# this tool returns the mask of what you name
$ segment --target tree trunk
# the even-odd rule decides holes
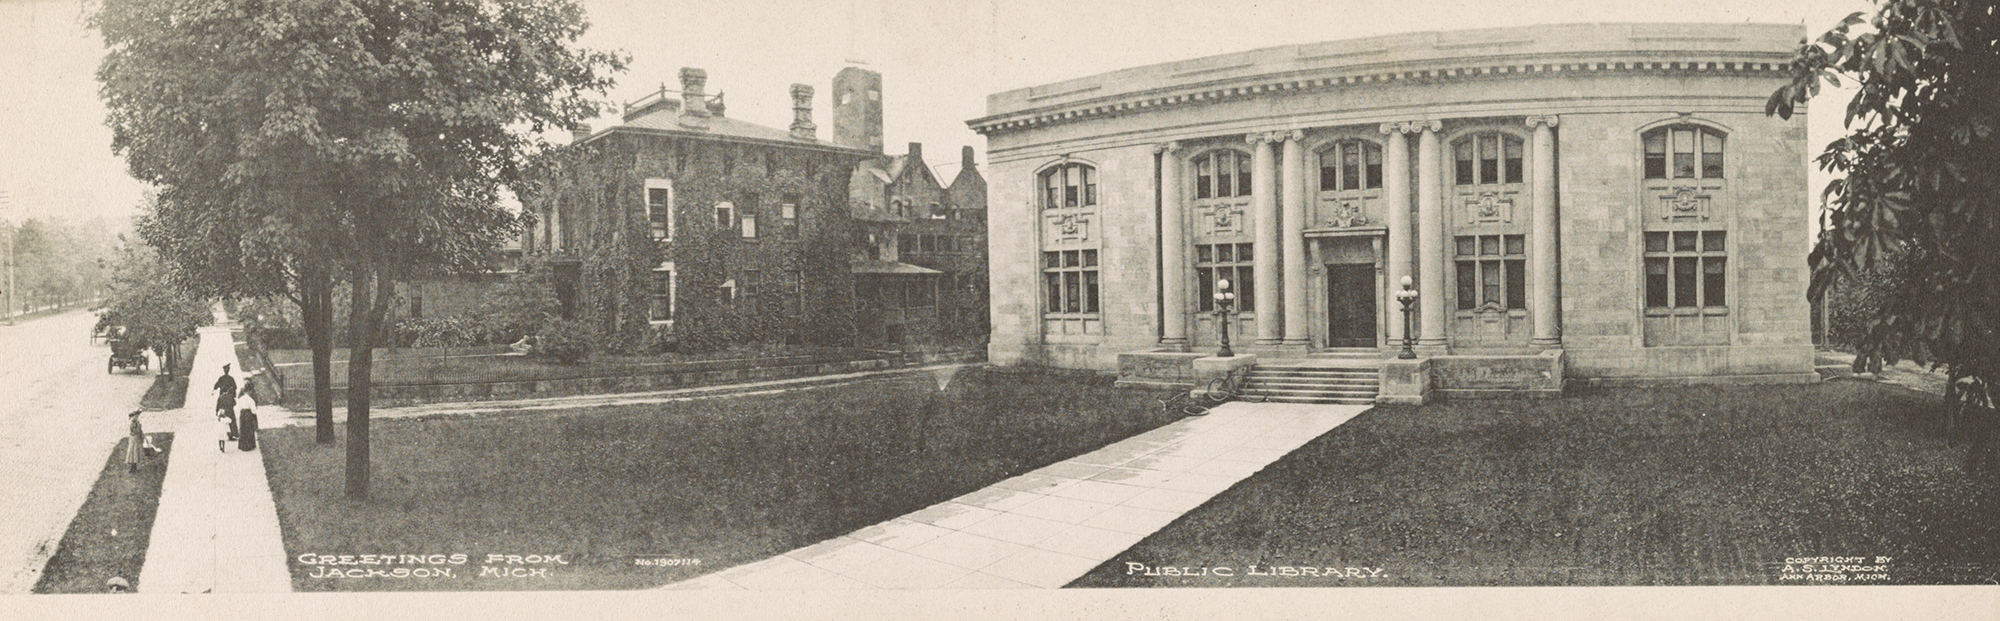
[[[334,326],[332,320],[332,294],[333,284],[330,271],[312,268],[302,273],[300,281],[301,288],[300,295],[302,320],[312,357],[316,443],[329,444],[337,441],[333,426],[331,382],[331,355]]]
[[[372,394],[372,335],[374,318],[371,312],[374,272],[357,267],[350,280],[351,286],[349,323],[350,327],[347,400],[346,496],[352,499],[365,500],[368,496],[370,461],[370,442],[369,413]]]

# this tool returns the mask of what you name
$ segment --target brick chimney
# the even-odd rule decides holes
[[[963,170],[972,170],[976,169],[975,162],[975,152],[973,146],[963,146],[961,162]]]
[[[592,134],[592,125],[585,123],[577,123],[570,128],[572,135],[572,144],[580,143]]]
[[[910,142],[908,145],[908,158],[913,161],[918,162],[922,162],[922,143],[918,142]]]
[[[680,70],[680,78],[682,85],[683,106],[679,121],[681,125],[693,127],[705,127],[707,123],[706,119],[709,115],[706,98],[703,93],[706,79],[705,71],[699,68],[685,67]]]
[[[791,137],[798,140],[816,141],[816,126],[811,119],[812,111],[811,107],[814,90],[811,85],[794,83],[790,89],[795,117],[789,129]]]

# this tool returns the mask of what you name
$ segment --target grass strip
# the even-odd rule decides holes
[[[108,457],[105,466],[77,515],[71,522],[33,589],[34,593],[68,594],[108,592],[107,581],[120,576],[136,590],[145,558],[174,439],[174,433],[151,434],[161,453],[143,460],[137,473],[128,472],[124,459],[125,446],[130,440],[121,440]]]

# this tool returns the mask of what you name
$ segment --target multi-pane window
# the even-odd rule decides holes
[[[897,248],[899,254],[915,254],[919,252],[920,248],[920,239],[918,235],[912,234],[899,234],[897,238]]]
[[[1357,140],[1344,140],[1336,143],[1321,153],[1320,166],[1320,191],[1371,189],[1381,188],[1383,183],[1382,170],[1382,149],[1375,143]]]
[[[1078,207],[1097,205],[1097,182],[1094,167],[1078,163],[1070,163],[1051,168],[1042,173],[1043,201],[1043,208]]]
[[[1094,249],[1043,252],[1044,258],[1045,310],[1050,313],[1099,313],[1098,251]]]
[[[1724,307],[1726,290],[1726,238],[1724,231],[1657,231],[1645,233],[1646,307],[1654,308]]]
[[[780,205],[781,233],[787,239],[797,239],[799,235],[798,205],[799,201],[798,195],[786,195],[784,203]]]
[[[759,304],[762,284],[760,271],[753,269],[743,271],[741,282],[736,293],[740,299],[747,301],[748,312],[755,313],[762,312]]]
[[[1254,308],[1255,300],[1253,243],[1224,243],[1220,244],[1196,244],[1195,270],[1198,293],[1198,310],[1202,312],[1213,311],[1215,307],[1214,294],[1219,280],[1227,279],[1231,283],[1229,290],[1237,294],[1232,308],[1239,311]]]
[[[671,241],[673,234],[673,191],[671,179],[646,179],[646,212],[649,220],[652,239],[659,241]]]
[[[674,313],[674,294],[675,276],[672,263],[667,263],[651,271],[648,292],[648,318],[650,322],[659,323],[672,321]]]
[[[716,204],[714,208],[714,217],[717,230],[722,231],[729,231],[735,228],[736,224],[734,213],[734,207],[732,203],[725,201]]]
[[[1486,133],[1463,138],[1454,143],[1455,181],[1456,185],[1476,185],[1521,183],[1524,177],[1523,160],[1523,142],[1519,137],[1500,133]]]
[[[1482,308],[1495,308],[1512,310],[1525,309],[1525,248],[1524,237],[1520,235],[1477,235],[1456,237],[1457,305],[1458,310],[1472,310]]]
[[[758,212],[758,198],[753,195],[744,197],[744,204],[740,210],[740,235],[744,238],[757,238]]]
[[[1249,155],[1227,150],[1211,153],[1195,160],[1196,199],[1248,196],[1251,192],[1252,163]]]
[[[1688,126],[1672,126],[1649,131],[1643,137],[1645,179],[1667,179],[1670,171],[1673,179],[1720,179],[1724,177],[1723,155],[1725,138],[1722,133],[1707,128]]]

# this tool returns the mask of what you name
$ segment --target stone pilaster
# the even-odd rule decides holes
[[[1275,346],[1281,342],[1281,308],[1279,304],[1282,297],[1278,276],[1280,259],[1279,213],[1276,192],[1274,141],[1275,135],[1268,133],[1250,134],[1246,139],[1252,146],[1252,194],[1255,298],[1254,303],[1257,332],[1255,343],[1261,346]]]
[[[1411,233],[1408,141],[1406,134],[1415,129],[1410,123],[1383,123],[1379,130],[1387,136],[1384,148],[1384,210],[1386,218],[1386,277],[1388,289],[1392,292],[1400,290],[1400,280],[1411,275]],[[1394,304],[1391,296],[1392,306],[1386,332],[1389,346],[1399,348],[1404,337],[1404,328],[1400,304]]]
[[[1187,295],[1187,262],[1185,252],[1188,236],[1184,225],[1187,212],[1182,192],[1185,183],[1179,143],[1170,143],[1155,146],[1161,167],[1160,194],[1160,279],[1162,330],[1160,342],[1162,347],[1174,351],[1186,351],[1189,345],[1188,331],[1190,304]]]
[[[1282,345],[1302,351],[1308,346],[1306,295],[1307,264],[1304,231],[1307,211],[1305,185],[1306,171],[1302,142],[1305,136],[1303,130],[1281,133],[1283,162],[1282,219],[1283,306],[1284,316]]]
[[[1442,121],[1431,120],[1414,123],[1415,129],[1420,130],[1418,156],[1418,231],[1420,318],[1419,344],[1434,353],[1444,353],[1447,345],[1445,333],[1446,315],[1443,292],[1446,286],[1444,253],[1445,245],[1443,225],[1440,148],[1438,133],[1442,128]]]
[[[1560,294],[1558,290],[1559,248],[1557,226],[1554,147],[1553,129],[1559,123],[1556,115],[1528,116],[1526,122],[1532,129],[1532,210],[1529,265],[1530,310],[1533,316],[1532,345],[1546,349],[1561,347],[1560,314]]]

